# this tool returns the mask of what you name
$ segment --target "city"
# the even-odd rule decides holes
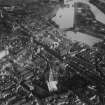
[[[105,4],[104,0],[29,0],[10,0],[6,1],[0,0],[0,105],[104,105],[105,103],[105,40],[105,23],[104,19],[105,15],[105,10],[104,6]]]

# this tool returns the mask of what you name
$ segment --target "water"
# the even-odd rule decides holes
[[[96,20],[100,21],[101,23],[105,24],[105,15],[102,11],[101,13],[101,10],[100,10],[94,5],[85,0],[81,0],[82,2],[90,6],[90,8],[96,18]]]
[[[6,50],[4,50],[0,52],[0,60],[4,57],[8,55],[10,53]]]
[[[73,27],[74,21],[74,1],[72,0],[70,0],[64,3],[67,5],[69,5],[62,8],[59,8],[57,12],[55,18],[54,16],[52,20],[55,22],[55,23],[59,25],[60,29],[71,28]],[[84,43],[84,42],[89,45],[91,46],[100,41],[101,41],[101,39],[94,37],[90,35],[78,32],[77,33],[70,31],[66,32],[67,36],[65,36],[69,39],[71,39],[75,41],[79,41]],[[97,20],[103,23],[105,23],[105,14],[104,14],[96,7],[88,2],[88,0],[80,0],[82,3],[82,1],[90,6],[91,10],[96,17]],[[75,1],[76,3],[76,0]],[[78,3],[78,0],[77,1]]]
[[[74,41],[77,41],[85,43],[89,45],[89,46],[93,46],[94,44],[102,40],[95,37],[90,36],[90,35],[78,32],[77,33],[70,31],[69,30],[66,34],[68,35],[65,37]]]
[[[74,10],[73,3],[72,1],[70,5],[69,3],[69,7],[65,6],[67,7],[59,8],[59,9],[56,14],[56,15],[52,20],[56,22],[56,24],[58,24],[61,29],[66,28],[68,28],[73,27],[74,21]]]

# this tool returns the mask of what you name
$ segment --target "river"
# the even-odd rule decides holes
[[[51,19],[54,21],[58,26],[59,24],[59,28],[61,29],[72,28],[74,23],[74,12],[75,8],[74,7],[74,3],[79,1],[85,3],[90,6],[91,11],[92,11],[96,18],[96,20],[97,20],[105,24],[105,14],[102,13],[104,12],[102,12],[95,6],[89,3],[88,0],[65,0],[65,5],[64,7],[60,7],[56,13],[56,16]],[[90,35],[78,32],[76,32],[68,31],[67,33],[66,31],[67,37],[68,38],[74,40],[72,41],[77,41],[85,43],[91,46],[100,41],[101,41],[101,39],[94,37]]]

